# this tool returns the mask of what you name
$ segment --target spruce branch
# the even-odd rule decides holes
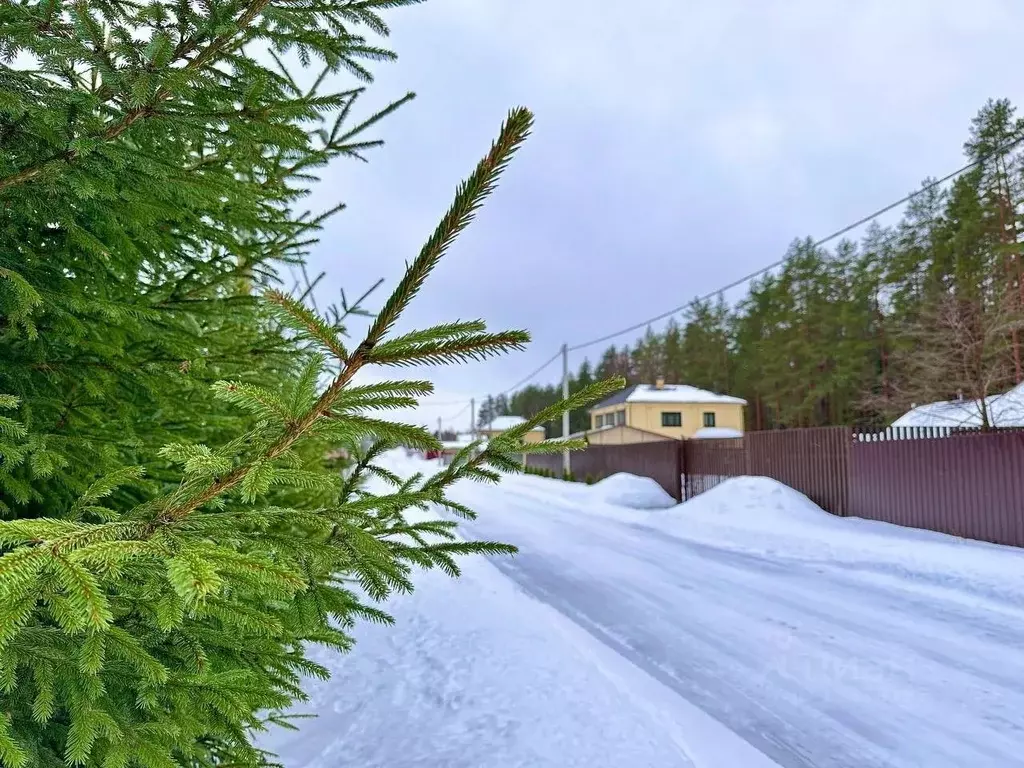
[[[419,291],[426,279],[461,231],[468,226],[483,201],[494,189],[500,176],[516,151],[529,135],[533,120],[532,114],[526,108],[516,108],[510,112],[489,152],[480,162],[469,178],[459,186],[453,203],[439,225],[405,273],[397,288],[379,312],[367,335],[363,348],[366,352],[381,342],[405,309]]]
[[[467,181],[460,185],[453,203],[430,239],[412,263],[361,342],[346,358],[342,369],[305,415],[290,421],[285,431],[257,458],[237,467],[181,501],[173,501],[159,516],[157,523],[163,525],[182,520],[196,510],[237,486],[257,467],[266,467],[289,450],[320,421],[331,418],[331,410],[357,372],[366,365],[374,362],[373,351],[414,297],[456,236],[471,222],[476,210],[495,187],[500,175],[515,152],[528,135],[533,117],[528,110],[520,108],[510,112],[490,150]],[[491,350],[518,348],[528,337],[523,331],[496,335],[477,334],[466,337],[461,344],[455,341],[428,350],[421,359],[463,359],[486,354]],[[438,441],[425,430],[351,415],[346,417],[347,426],[356,427],[394,443],[433,448]],[[278,292],[271,292],[267,298],[319,339],[329,329],[310,310]],[[397,362],[401,349],[384,350]]]
[[[372,364],[398,366],[440,364],[483,360],[490,357],[524,349],[531,337],[524,331],[508,331],[494,334],[465,334],[442,340],[411,343],[398,339],[383,342],[368,352],[366,360]]]
[[[339,338],[342,329],[331,327],[319,314],[305,306],[302,302],[276,289],[272,289],[263,294],[272,307],[278,310],[275,314],[287,326],[313,340],[338,360],[343,362],[350,356]]]
[[[596,382],[545,408],[523,423],[501,433],[492,442],[503,448],[509,445],[519,445],[532,429],[557,418],[564,412],[584,408],[622,389],[625,385],[625,379],[616,377]]]
[[[43,160],[36,162],[0,179],[0,192],[30,181],[38,177],[54,165],[74,162],[83,152],[73,145],[92,145],[114,141],[136,123],[159,114],[158,105],[174,95],[174,90],[163,85],[156,89],[154,96],[145,103],[131,108],[101,131],[87,139],[81,138],[74,141],[70,147]],[[240,33],[245,31],[272,0],[251,0],[234,22],[227,25],[226,29],[202,47],[202,35],[198,33],[179,42],[167,63],[186,60],[183,66],[173,71],[175,79],[183,82],[190,73],[199,71],[214,60]],[[80,14],[80,19],[93,21],[88,13]],[[110,99],[115,94],[109,93],[104,96]],[[197,53],[192,58],[186,59],[191,53]]]

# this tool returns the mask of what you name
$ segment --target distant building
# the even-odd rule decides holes
[[[526,419],[516,416],[500,416],[483,426],[478,431],[480,436],[487,439],[491,439],[499,435],[508,430],[526,423]],[[523,441],[529,443],[535,443],[542,442],[545,438],[545,431],[543,427],[537,426],[525,434]]]
[[[917,427],[978,428],[982,427],[982,404],[980,400],[967,399],[948,400],[916,406],[892,423],[892,427]],[[984,403],[990,427],[1024,427],[1024,383],[1006,392],[986,397]]]
[[[468,433],[458,433],[455,440],[442,441],[442,448],[438,457],[445,464],[450,463],[453,457],[467,446],[474,442],[474,438],[472,434]],[[482,438],[478,437],[475,439],[479,440]]]
[[[743,432],[745,400],[681,384],[666,384],[660,376],[654,384],[637,384],[623,389],[590,409],[591,427],[585,434],[589,442],[596,444],[647,442],[651,440],[680,439],[707,437],[741,436]]]

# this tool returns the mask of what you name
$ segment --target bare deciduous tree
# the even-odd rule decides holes
[[[993,396],[1003,393],[1015,384],[1014,338],[1024,327],[1024,310],[1014,291],[1000,292],[996,298],[982,297],[980,289],[977,296],[965,297],[946,291],[925,302],[915,320],[901,329],[898,342],[890,357],[891,376],[887,383],[887,391],[872,398],[871,405],[891,413],[902,413],[918,405],[945,401],[959,403],[954,407],[937,411],[932,415],[949,422],[947,426],[959,426],[968,423],[979,424],[984,431],[1001,426],[992,413]]]

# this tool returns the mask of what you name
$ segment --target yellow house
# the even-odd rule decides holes
[[[590,442],[647,442],[653,434],[665,439],[687,439],[697,437],[721,437],[741,435],[744,427],[744,408],[747,402],[740,398],[715,393],[688,385],[666,384],[660,377],[654,385],[638,384],[625,388],[590,409],[592,429],[586,434]],[[646,439],[634,439],[641,435]]]
[[[478,430],[480,436],[489,440],[510,429],[522,425],[527,420],[517,416],[502,416],[495,419]],[[524,436],[523,441],[527,443],[537,443],[542,442],[545,438],[545,431],[543,427],[537,426],[532,429]]]
[[[651,442],[662,442],[673,439],[657,433],[649,432],[631,427],[611,424],[606,426],[568,435],[570,439],[585,439],[590,445],[628,445]]]

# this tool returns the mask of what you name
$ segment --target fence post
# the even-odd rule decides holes
[[[852,497],[854,452],[855,448],[855,439],[853,429],[849,427],[841,427],[841,433],[845,445],[845,449],[842,454],[842,460],[845,466],[840,478],[844,485],[843,492],[841,496],[842,508],[839,513],[840,516],[851,516],[855,513],[851,510]]]
[[[562,396],[563,400],[569,398],[568,344],[562,344],[562,361],[563,365],[562,382]],[[569,436],[570,424],[570,414],[568,410],[562,412],[562,439],[567,440]],[[567,449],[562,452],[562,467],[564,476],[568,476],[571,471],[571,462],[570,453]]]
[[[685,500],[685,496],[683,475],[685,474],[685,439],[679,439],[677,446],[676,469],[676,499],[681,503]]]

